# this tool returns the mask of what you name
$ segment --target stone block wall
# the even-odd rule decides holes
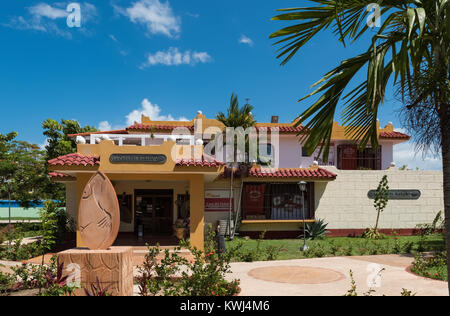
[[[444,208],[443,199],[443,175],[441,171],[404,171],[393,168],[379,171],[350,171],[338,170],[332,167],[326,168],[337,174],[336,180],[331,182],[316,182],[315,187],[316,219],[322,218],[329,223],[328,229],[362,229],[375,226],[377,212],[373,206],[374,200],[368,198],[368,190],[375,190],[383,176],[387,174],[390,189],[396,190],[401,189],[413,189],[421,191],[421,197],[417,200],[390,200],[380,217],[379,228],[384,229],[410,229],[415,228],[417,224],[431,223],[438,212]]]

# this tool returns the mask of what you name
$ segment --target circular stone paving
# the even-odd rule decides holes
[[[344,279],[345,276],[339,272],[323,268],[311,267],[287,266],[275,266],[269,267],[256,268],[249,271],[248,275],[256,279],[273,282],[297,284],[317,284],[335,282]]]

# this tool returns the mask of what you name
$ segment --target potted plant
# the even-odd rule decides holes
[[[174,227],[175,235],[177,238],[177,239],[181,240],[185,238],[186,232],[186,226],[183,220],[182,219],[178,219],[175,223]]]

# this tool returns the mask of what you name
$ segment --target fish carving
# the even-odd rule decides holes
[[[118,234],[120,223],[120,210],[116,192],[112,184],[105,174],[101,172],[96,172],[91,178],[85,187],[79,206],[78,221],[78,226],[81,238],[85,246],[92,250],[105,250],[112,246]]]

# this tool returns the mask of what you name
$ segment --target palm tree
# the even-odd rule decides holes
[[[254,126],[255,122],[253,116],[251,112],[254,107],[247,103],[243,107],[239,107],[238,96],[232,93],[230,100],[230,104],[226,115],[222,112],[220,112],[216,115],[216,119],[224,124],[226,127],[237,128],[241,127],[245,130],[250,127]],[[233,186],[234,178],[234,171],[236,164],[234,163],[237,159],[233,159],[234,161],[229,163],[230,175],[230,192],[229,213],[228,232],[230,238],[233,238],[234,232],[231,227],[232,217]],[[235,146],[234,154],[236,158],[237,151]],[[237,162],[238,170],[241,163]],[[237,224],[237,213],[236,215],[235,221]],[[246,136],[246,144],[248,140],[248,136]]]
[[[344,124],[348,126],[346,132],[354,139],[360,141],[360,150],[370,143],[374,149],[378,145],[377,134],[377,115],[380,104],[384,101],[386,86],[391,83],[397,86],[403,99],[408,100],[403,108],[409,116],[411,130],[418,140],[424,140],[423,136],[430,131],[437,130],[430,139],[440,149],[443,160],[445,219],[447,256],[447,263],[450,257],[450,89],[449,47],[450,43],[450,0],[311,0],[315,6],[279,10],[284,12],[272,20],[298,21],[291,25],[272,34],[271,37],[280,39],[274,44],[281,46],[277,58],[282,58],[282,64],[286,64],[301,48],[322,31],[331,29],[338,41],[344,44],[362,39],[363,35],[370,36],[372,40],[367,43],[369,49],[357,56],[345,60],[338,66],[326,74],[314,85],[316,89],[310,94],[299,101],[317,95],[318,99],[299,116],[298,124],[305,123],[310,132],[299,137],[306,142],[306,149],[311,152],[320,147],[326,158],[328,155],[333,121],[338,103],[342,100],[345,104],[342,116]],[[375,2],[380,10],[380,27],[372,30],[373,21],[370,10]],[[366,72],[365,79],[354,88],[347,89],[351,80],[360,72]],[[421,118],[436,118],[436,120],[425,120]],[[450,276],[450,265],[446,265]]]

